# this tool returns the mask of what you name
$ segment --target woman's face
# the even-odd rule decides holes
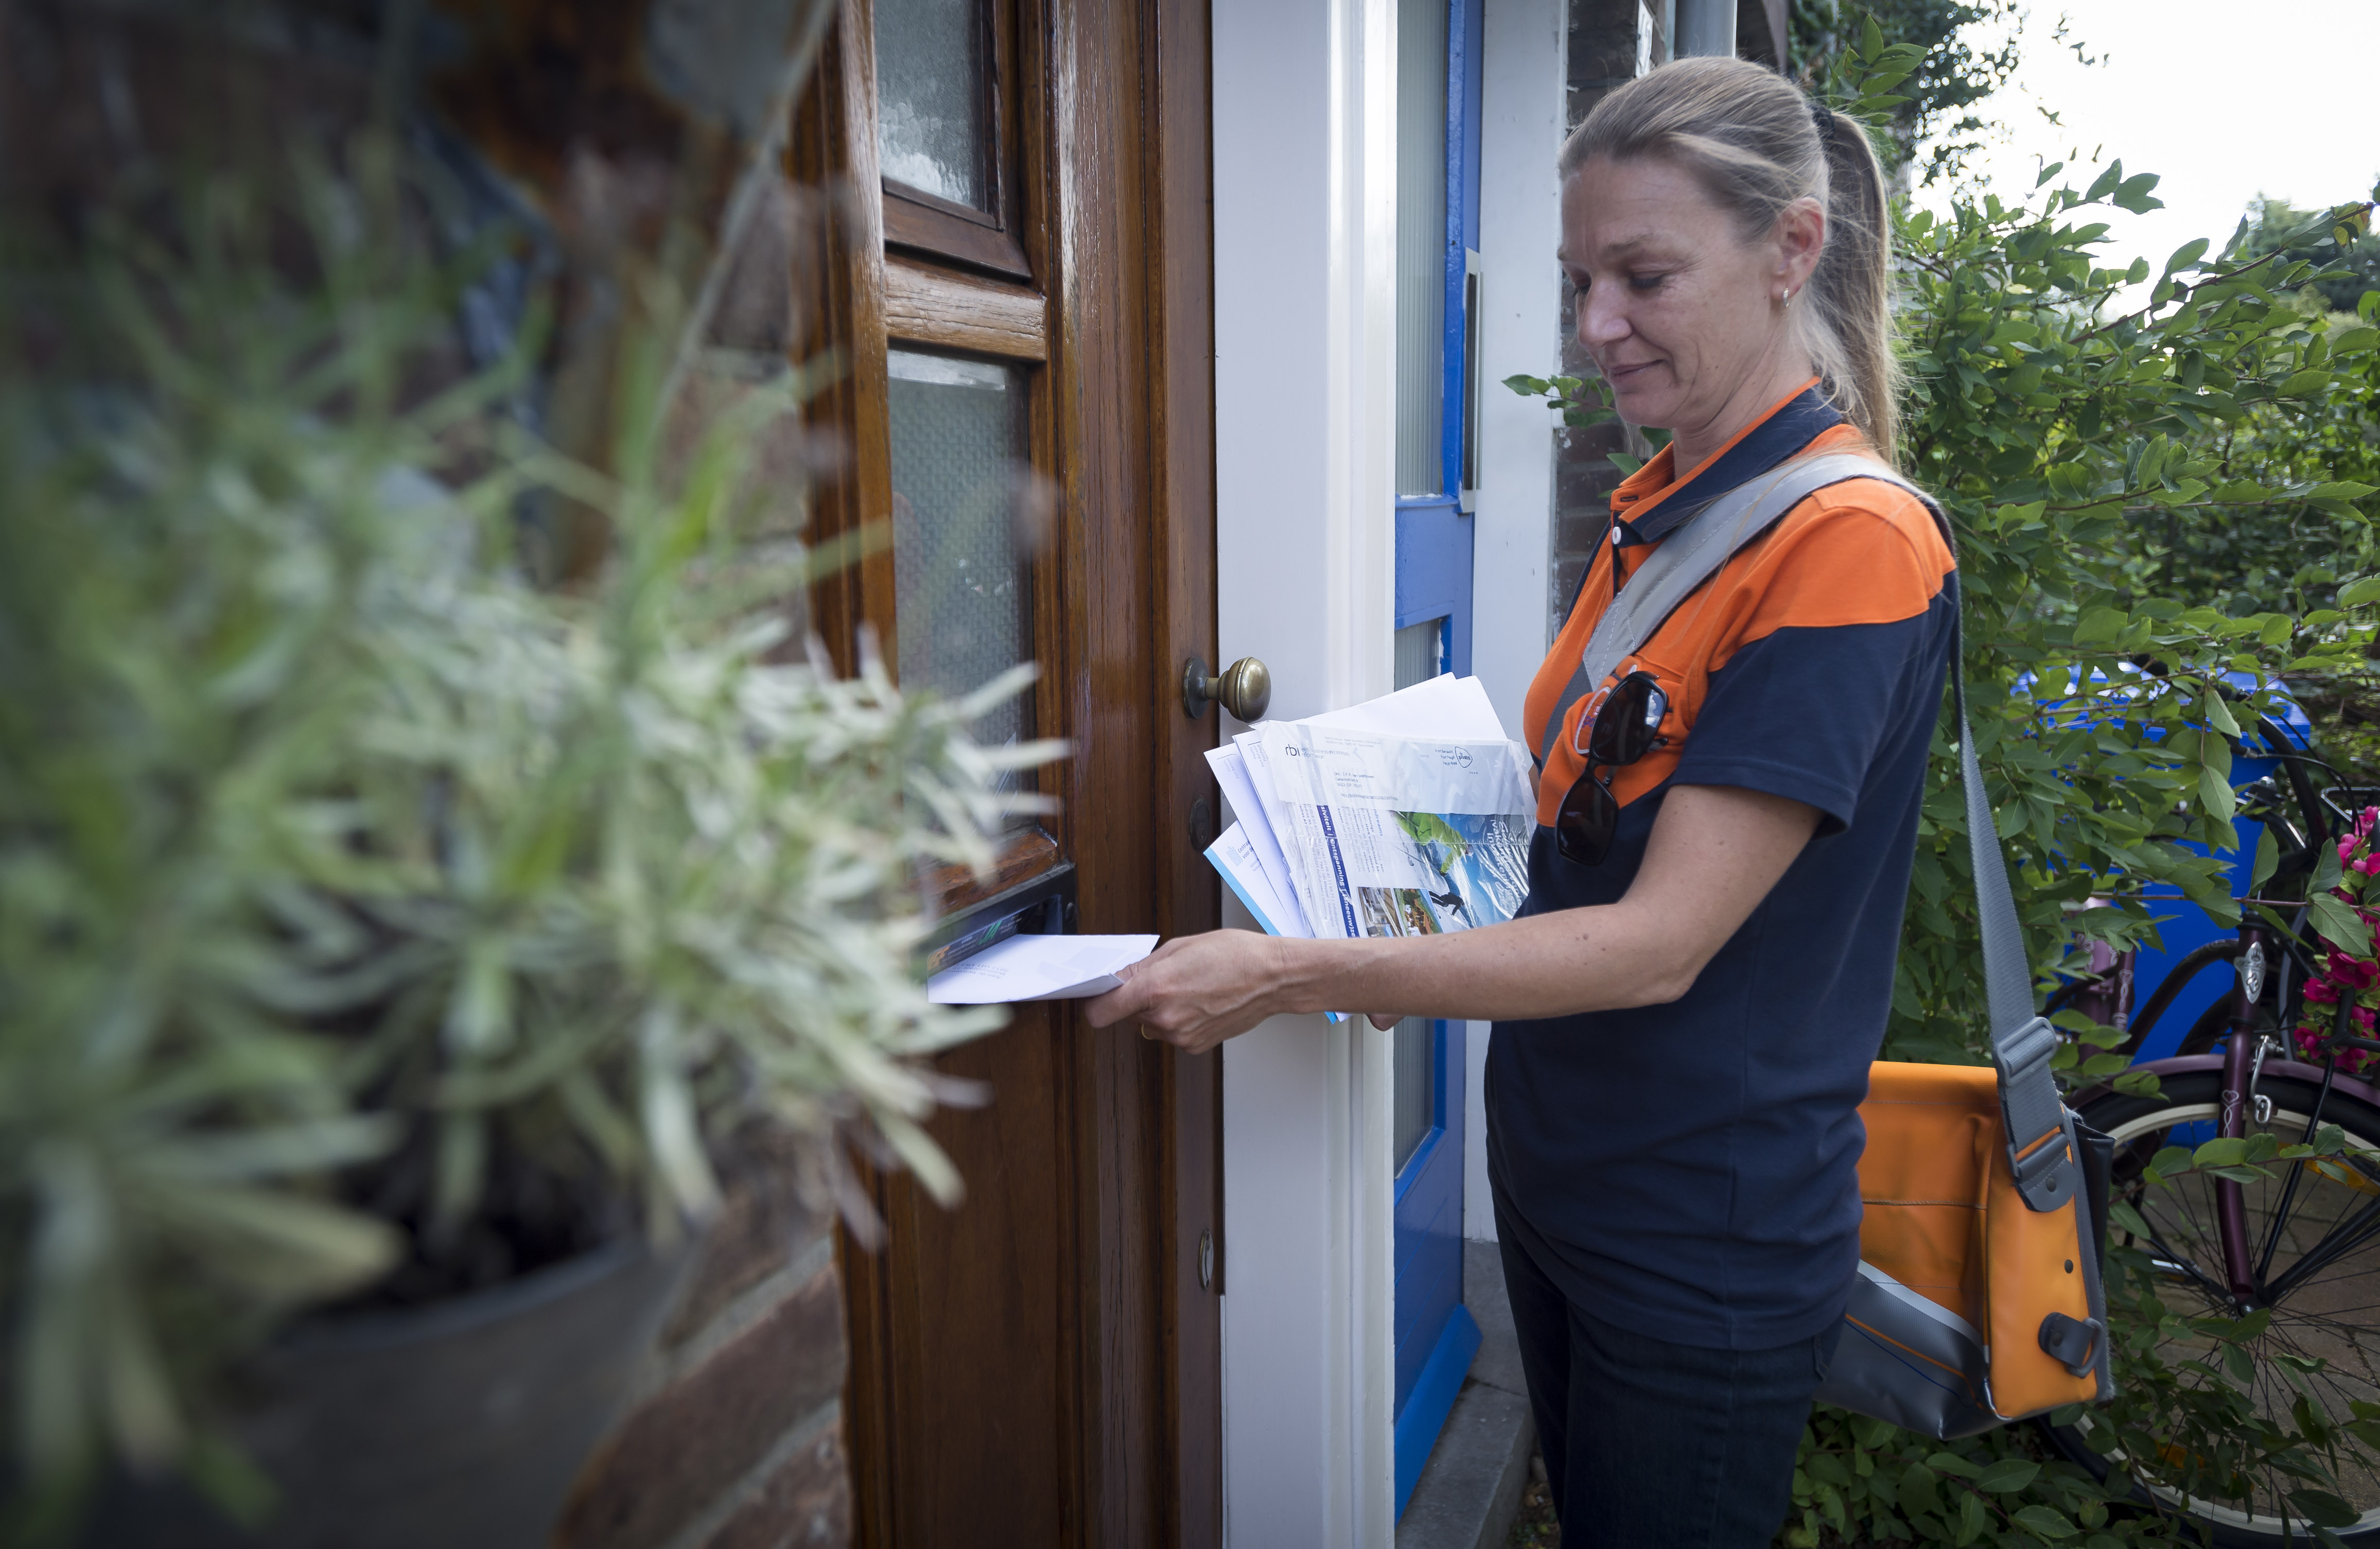
[[[1716,204],[1694,176],[1663,158],[1591,159],[1567,179],[1562,189],[1560,261],[1577,291],[1575,314],[1578,340],[1613,390],[1615,408],[1630,423],[1673,430],[1683,442],[1714,431],[1726,435],[1811,373],[1791,347],[1781,293],[1799,290],[1815,265],[1824,223],[1814,200],[1796,203],[1767,237],[1745,242],[1734,217]]]

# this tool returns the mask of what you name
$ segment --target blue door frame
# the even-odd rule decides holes
[[[1397,500],[1396,628],[1440,620],[1442,669],[1464,676],[1471,672],[1473,559],[1480,268],[1477,253],[1482,0],[1449,0],[1444,335],[1440,494]],[[1394,1179],[1395,1510],[1401,1517],[1463,1382],[1482,1336],[1463,1302],[1463,1023],[1438,1020],[1433,1026],[1431,1126]]]
[[[1447,177],[1440,482],[1438,494],[1404,496],[1397,500],[1395,627],[1401,628],[1437,618],[1449,619],[1445,664],[1458,677],[1470,674],[1474,507],[1476,484],[1477,344],[1481,273],[1477,256],[1482,0],[1450,0],[1446,151]]]
[[[1395,1445],[1396,1511],[1401,1517],[1480,1346],[1481,1333],[1463,1303],[1462,1259],[1463,1067],[1461,1024],[1440,1020],[1433,1024],[1432,1124],[1394,1181]]]

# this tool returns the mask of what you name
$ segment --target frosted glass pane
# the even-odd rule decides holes
[[[1012,519],[1018,467],[1025,457],[1023,385],[1015,371],[990,364],[897,350],[891,352],[889,382],[897,670],[904,688],[929,688],[951,696],[968,691],[1029,655],[1029,570]],[[978,740],[996,745],[1020,735],[1026,724],[1022,701],[992,710],[975,728]]]
[[[1447,282],[1446,153],[1448,7],[1445,0],[1398,0],[1398,193],[1396,321],[1397,490],[1400,494],[1434,494],[1444,491],[1441,443],[1445,287]]]
[[[990,207],[989,101],[982,0],[877,0],[873,17],[879,107],[878,134],[880,171],[885,177],[956,202],[989,211]]]
[[[1392,1030],[1392,1139],[1395,1172],[1401,1173],[1432,1126],[1435,1115],[1435,1023],[1427,1018],[1409,1018],[1399,1021]]]

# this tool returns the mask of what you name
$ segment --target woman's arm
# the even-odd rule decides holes
[[[1817,810],[1799,801],[1742,788],[1689,786],[1669,791],[1636,879],[1617,904],[1566,910],[1442,936],[1308,941],[1229,931],[1173,939],[1129,971],[1122,987],[1087,1002],[1087,1016],[1097,1028],[1137,1018],[1148,1034],[1198,1054],[1278,1014],[1363,1007],[1394,1015],[1488,1019],[1530,1018],[1663,1003],[1680,998],[1789,867],[1815,830]]]

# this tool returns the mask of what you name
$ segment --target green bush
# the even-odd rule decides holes
[[[831,1189],[844,1137],[864,1136],[947,1201],[959,1183],[919,1124],[948,1090],[924,1059],[999,1023],[998,1010],[929,1006],[914,968],[921,867],[988,861],[1005,776],[1054,749],[978,750],[964,727],[1030,675],[1023,668],[956,704],[901,694],[872,660],[855,680],[795,653],[780,606],[808,578],[797,510],[748,474],[751,449],[796,411],[800,377],[777,361],[742,361],[706,423],[661,397],[667,328],[623,354],[606,467],[573,464],[518,429],[528,353],[490,372],[454,372],[450,317],[462,279],[409,244],[398,198],[316,176],[288,211],[218,184],[171,224],[106,224],[69,250],[16,245],[13,296],[40,298],[52,325],[0,377],[0,1296],[15,1332],[5,1359],[16,1463],[53,1510],[103,1466],[187,1467],[235,1510],[261,1509],[259,1484],[220,1441],[220,1373],[294,1313],[346,1297],[414,1301],[471,1289],[632,1230],[662,1241],[714,1202],[713,1148],[752,1124],[802,1135]],[[515,540],[567,501],[609,524],[610,561],[568,590],[533,582]],[[673,313],[647,275],[646,314]]]

